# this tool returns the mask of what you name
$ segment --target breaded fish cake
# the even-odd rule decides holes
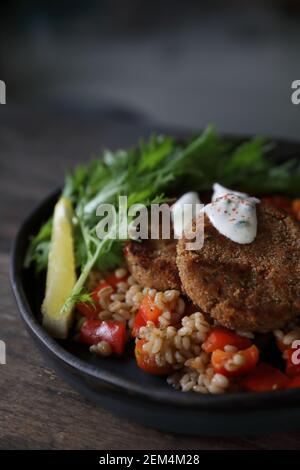
[[[177,240],[152,240],[150,239],[139,242],[131,241],[128,245],[126,251],[127,264],[130,271],[137,282],[146,287],[150,287],[162,291],[170,289],[181,289],[181,284],[176,263],[176,248]]]
[[[177,248],[177,263],[182,284],[185,291],[192,301],[204,311],[208,313],[220,324],[231,329],[249,331],[266,332],[279,328],[300,314],[300,224],[283,212],[270,205],[259,204],[257,208],[258,229],[256,239],[252,243],[244,245],[234,242],[219,233],[205,215],[204,247],[198,251],[187,251],[185,247],[186,239],[179,240]]]

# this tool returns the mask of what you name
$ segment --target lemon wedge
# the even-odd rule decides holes
[[[48,332],[54,337],[63,339],[67,337],[70,325],[72,321],[72,307],[68,308],[62,309],[74,286],[76,279],[72,222],[73,212],[72,203],[68,198],[62,197],[57,203],[54,210],[53,226],[52,231],[51,244],[49,253],[46,283],[46,291],[45,298],[42,305],[43,325]]]

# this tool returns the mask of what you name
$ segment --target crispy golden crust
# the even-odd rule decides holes
[[[300,314],[300,224],[281,211],[269,205],[259,204],[257,208],[258,224],[258,232],[257,237],[253,243],[245,245],[237,244],[220,234],[212,225],[205,215],[205,222],[204,247],[198,251],[185,251],[185,239],[179,240],[177,248],[177,263],[182,284],[184,289],[193,302],[210,315],[218,322],[225,327],[247,331],[267,332],[279,328]]]
[[[146,287],[150,287],[162,291],[169,289],[180,289],[181,284],[176,263],[176,240],[149,240],[151,239],[140,242],[130,242],[127,251],[127,263],[130,271],[137,282]]]

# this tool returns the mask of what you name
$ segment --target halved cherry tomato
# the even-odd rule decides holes
[[[219,327],[214,327],[211,331],[206,340],[202,346],[205,352],[210,353],[218,349],[223,350],[226,345],[235,346],[239,350],[243,350],[248,348],[252,345],[250,339],[239,335],[232,331],[225,328]]]
[[[240,384],[245,390],[259,392],[277,390],[284,389],[288,386],[289,382],[288,378],[278,369],[266,363],[261,363],[248,375],[241,380]]]
[[[135,355],[137,364],[141,369],[150,374],[155,375],[167,375],[172,372],[172,367],[168,364],[161,366],[157,365],[154,355],[150,355],[143,350],[143,345],[146,341],[143,339],[136,341],[135,351]]]
[[[108,275],[105,280],[100,281],[98,285],[91,294],[93,302],[89,303],[90,302],[78,302],[76,305],[77,310],[84,316],[88,319],[97,319],[99,314],[102,309],[99,303],[100,298],[101,294],[100,291],[107,287],[111,287],[114,293],[117,289],[117,284],[127,279],[128,274],[121,278],[117,278],[113,272],[112,274]]]
[[[159,316],[163,313],[163,310],[158,307],[155,302],[154,298],[147,294],[146,294],[141,303],[135,319],[132,331],[132,335],[135,337],[138,336],[139,328],[146,325],[147,321],[152,321],[156,325],[158,325],[158,320]]]
[[[162,314],[163,310],[158,307],[155,302],[154,298],[147,294],[143,299],[139,310],[146,321],[151,321],[157,324],[159,316]]]
[[[292,378],[297,376],[300,375],[300,350],[299,348],[293,349],[295,348],[290,348],[285,351],[286,356],[286,372],[287,376]]]
[[[289,383],[288,382],[288,387],[286,388],[300,388],[300,375],[297,376],[291,379]]]
[[[78,302],[76,305],[76,309],[84,316],[89,319],[94,319],[98,317],[100,310],[100,306],[98,302],[97,303],[91,302]]]
[[[255,368],[259,358],[259,352],[258,348],[254,345],[244,350],[241,350],[235,353],[231,352],[225,352],[220,349],[215,350],[212,354],[211,359],[212,365],[216,373],[220,373],[226,376],[236,376],[243,375],[247,373],[251,370]],[[242,356],[243,363],[240,365],[236,364],[236,368],[231,368],[234,370],[227,370],[226,365],[227,364],[232,362],[235,355]]]
[[[117,284],[126,280],[128,276],[127,271],[125,275],[121,278],[115,277],[117,276],[113,273],[109,275],[105,278],[105,280],[100,281],[99,285],[96,288],[92,293],[92,297],[95,302],[99,302],[99,292],[106,287],[112,287],[114,293],[117,289]]]
[[[99,303],[99,291],[104,288],[107,287],[112,287],[107,282],[103,280],[99,284],[96,288],[91,294],[91,295],[93,302],[79,302],[76,304],[76,308],[81,314],[89,319],[93,319],[97,318],[100,311],[101,311],[101,307]]]
[[[92,345],[97,344],[101,341],[107,341],[110,345],[112,349],[115,354],[120,355],[124,352],[126,340],[126,329],[124,324],[119,322],[110,321],[106,321],[91,319],[93,320],[86,320],[82,325],[79,332],[78,341],[87,344]]]
[[[94,290],[91,295],[93,300],[97,304],[99,303],[100,295],[100,291],[105,288],[107,287],[111,287],[114,293],[117,289],[117,284],[127,279],[128,275],[127,272],[125,276],[121,278],[117,278],[115,274],[113,273],[104,278],[106,279],[101,281],[100,281],[98,285]]]

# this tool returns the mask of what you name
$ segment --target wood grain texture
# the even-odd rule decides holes
[[[116,417],[80,396],[43,364],[42,359],[22,325],[11,291],[8,276],[10,247],[13,236],[25,215],[37,202],[62,181],[65,170],[80,161],[86,161],[89,155],[105,146],[115,147],[132,144],[143,134],[147,134],[154,129],[142,129],[136,124],[108,119],[84,116],[53,115],[37,112],[14,112],[2,106],[0,110],[0,312],[1,321],[0,338],[7,343],[7,364],[0,366],[0,449],[7,449],[193,449],[300,449],[300,433],[273,435],[256,438],[193,438],[169,434],[146,428]]]

